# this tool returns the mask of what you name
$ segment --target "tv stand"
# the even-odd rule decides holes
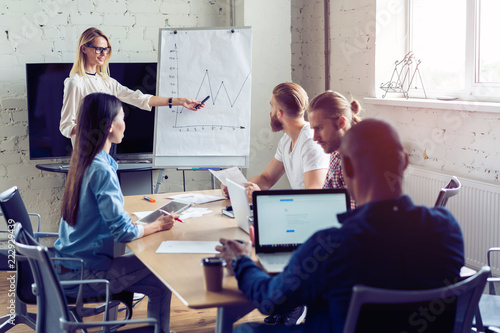
[[[122,164],[126,164],[141,163],[139,164],[147,163],[152,164],[152,160],[150,159],[118,159],[117,162],[119,165]]]
[[[122,191],[124,195],[150,194],[158,192],[163,176],[163,169],[153,167],[152,163],[138,162],[128,162],[124,163],[118,163],[118,168],[117,173],[119,178]],[[69,163],[64,163],[37,164],[36,168],[44,171],[60,173],[67,173],[69,169]],[[157,180],[156,191],[153,190],[153,170],[160,170]]]

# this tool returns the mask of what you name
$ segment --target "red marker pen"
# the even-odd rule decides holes
[[[149,198],[151,197],[144,196],[144,199],[153,203],[155,203],[155,199]]]

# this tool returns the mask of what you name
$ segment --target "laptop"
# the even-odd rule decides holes
[[[234,217],[238,226],[247,233],[249,233],[249,228],[248,217],[252,214],[249,203],[245,187],[229,179],[226,179],[226,183],[233,211]]]
[[[294,250],[296,249],[317,231],[328,228],[341,226],[337,219],[337,214],[350,210],[350,199],[346,189],[306,189],[302,190],[270,190],[253,192],[253,205],[256,255],[264,269],[269,273],[280,273],[287,264]]]

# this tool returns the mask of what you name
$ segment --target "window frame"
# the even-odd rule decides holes
[[[442,90],[430,89],[425,87],[425,81],[423,84],[428,96],[434,96],[445,95],[455,97],[460,100],[471,101],[500,102],[500,83],[484,83],[478,82],[479,72],[479,29],[478,20],[480,0],[466,0],[466,24],[465,29],[466,33],[465,40],[465,65],[464,90]],[[405,0],[406,10],[405,16],[406,24],[406,28],[408,32],[408,37],[405,44],[405,54],[413,50],[413,15],[412,10],[414,1],[419,0]]]

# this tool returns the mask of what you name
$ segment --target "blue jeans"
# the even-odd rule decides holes
[[[148,317],[157,319],[162,331],[169,332],[170,313],[171,291],[134,255],[130,253],[117,257],[112,260],[110,268],[106,271],[84,269],[84,279],[105,279],[109,281],[111,295],[125,290],[144,294],[148,296]],[[84,297],[93,297],[105,295],[105,286],[102,284],[94,284],[90,285],[84,285],[83,292]],[[76,280],[80,279],[80,270],[71,270],[63,274],[58,270],[60,280]],[[76,298],[77,294],[77,287],[64,289],[67,296]]]

